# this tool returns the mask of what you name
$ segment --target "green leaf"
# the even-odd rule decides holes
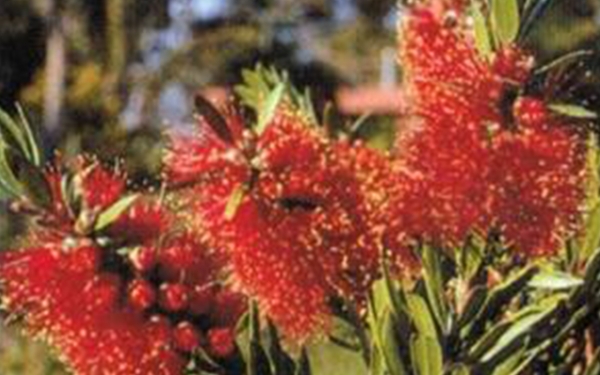
[[[276,69],[272,68],[266,68],[259,64],[252,70],[245,70],[242,72],[243,84],[239,85],[234,88],[235,93],[240,97],[242,103],[255,111],[257,117],[256,132],[259,134],[264,131],[276,110],[279,103],[285,97],[307,120],[311,124],[317,124],[317,119],[309,90],[300,91],[290,84],[288,76],[285,72],[281,73]]]
[[[438,375],[443,374],[443,360],[441,348],[437,340],[429,337],[416,334],[411,338],[410,347],[411,359],[416,375]]]
[[[462,247],[461,246],[456,249],[459,271],[459,276],[464,280],[470,280],[480,271],[481,265],[484,259],[484,255],[486,244],[486,240],[476,235],[471,235]]]
[[[470,294],[469,295],[463,311],[458,320],[457,324],[459,327],[463,327],[468,324],[476,317],[483,307],[487,297],[488,291],[486,287],[482,286],[476,286],[470,290]]]
[[[577,51],[573,51],[559,57],[535,70],[534,74],[537,75],[545,73],[559,67],[573,63],[579,61],[583,57],[593,56],[595,52],[588,50],[581,50]]]
[[[600,243],[600,204],[597,204],[591,211],[588,216],[585,230],[585,234],[581,240],[580,249],[580,258],[587,259],[598,247]]]
[[[511,326],[511,322],[504,321],[497,324],[493,326],[485,332],[483,336],[469,349],[469,358],[478,359],[482,357],[489,349],[493,347],[498,340]]]
[[[503,362],[496,366],[494,370],[493,375],[518,375],[522,373],[521,371],[515,373],[515,370],[519,370],[521,364],[527,359],[527,351],[524,345],[521,349],[513,351]]]
[[[490,367],[496,367],[500,361],[504,360],[513,353],[523,347],[528,336],[536,334],[536,329],[539,324],[555,314],[555,308],[565,299],[560,296],[555,296],[541,301],[520,312],[509,320],[510,326],[502,335],[491,349],[482,357],[482,361],[491,363]]]
[[[20,187],[20,191],[24,195],[35,205],[42,208],[47,208],[51,206],[52,202],[52,195],[50,187],[42,170],[19,153],[9,148],[5,150],[5,160],[13,175]]]
[[[492,39],[486,18],[483,14],[481,10],[479,5],[474,3],[473,6],[473,16],[476,48],[481,56],[488,60],[490,59],[493,53],[493,48]]]
[[[120,199],[104,211],[99,215],[96,222],[94,226],[94,231],[100,231],[106,228],[116,221],[124,213],[125,213],[140,196],[136,194],[130,195]]]
[[[0,109],[0,137],[4,142],[8,146],[23,153],[24,156],[29,160],[33,160],[33,156],[29,148],[29,144],[23,129],[15,122],[9,114]]]
[[[516,296],[523,291],[533,277],[539,272],[539,267],[533,266],[520,271],[503,283],[493,289],[489,294],[488,298],[479,315],[479,318],[484,319],[493,319],[496,313],[501,310],[503,306],[507,304]]]
[[[445,303],[444,288],[441,259],[437,250],[431,246],[424,246],[423,249],[422,259],[423,265],[423,276],[425,284],[427,298],[432,308],[433,315],[437,321],[438,325],[443,331],[447,331],[447,307]]]
[[[554,104],[549,104],[548,108],[560,115],[561,115],[577,119],[585,119],[592,120],[598,118],[598,114],[583,107],[578,105],[561,103],[556,103]]]
[[[258,113],[258,120],[257,124],[256,129],[257,134],[262,134],[275,115],[277,108],[284,96],[286,87],[284,83],[279,83],[272,91],[265,100],[264,104],[261,108]]]
[[[245,184],[242,183],[237,186],[232,193],[229,198],[226,206],[224,215],[226,220],[232,220],[235,216],[239,207],[242,203],[246,193],[246,189]]]
[[[471,341],[480,335],[485,328],[487,322],[495,320],[505,309],[508,304],[518,295],[524,292],[530,281],[539,271],[538,266],[531,266],[520,271],[503,283],[498,286],[488,293],[488,297],[477,315],[469,325],[465,326],[466,334],[465,341]]]
[[[451,373],[453,375],[470,375],[470,371],[469,369],[466,365],[462,364],[457,364],[459,365],[455,365]]]
[[[418,332],[421,336],[431,338],[437,341],[437,333],[434,321],[426,302],[423,298],[415,294],[408,294],[407,297],[409,306],[411,311],[410,316]]]
[[[31,162],[35,165],[39,167],[42,165],[42,155],[38,143],[37,139],[34,133],[31,125],[27,118],[25,112],[21,106],[18,103],[16,106],[21,124],[25,132],[24,136],[29,146],[29,149],[31,153]]]
[[[586,266],[584,277],[584,290],[589,293],[591,293],[598,288],[597,281],[600,275],[600,248],[596,248],[593,252],[588,259]]]
[[[229,145],[233,145],[235,140],[227,122],[219,111],[215,107],[212,103],[201,95],[197,94],[194,98],[194,102],[195,108],[198,113],[205,121],[205,122],[220,139]]]
[[[557,290],[570,289],[583,285],[583,280],[577,277],[562,272],[556,271],[547,271],[539,274],[533,277],[533,279],[529,282],[529,286],[534,288],[541,289]]]
[[[19,197],[23,194],[21,184],[15,176],[11,166],[8,159],[8,153],[12,152],[4,145],[0,144],[0,185],[2,189],[9,198],[15,198]]]
[[[271,365],[270,365],[268,357],[266,354],[264,349],[260,343],[253,340],[251,340],[249,344],[250,346],[250,360],[247,366],[247,375],[272,375]]]
[[[277,329],[271,321],[267,319],[267,328],[269,339],[267,347],[267,351],[273,365],[274,375],[294,375],[294,363],[293,361],[282,348],[279,336]]]
[[[272,373],[271,366],[267,355],[261,343],[261,332],[258,308],[254,301],[249,301],[249,318],[250,322],[249,331],[249,356],[247,366],[247,375],[271,375]]]
[[[380,336],[380,345],[381,343],[380,351],[383,356],[386,367],[390,374],[399,375],[408,374],[400,356],[400,344],[398,340],[395,328],[396,324],[394,316],[389,310],[385,310],[379,321],[378,333]]]
[[[297,363],[296,368],[295,375],[310,375],[313,373],[312,372],[308,355],[306,348],[303,348],[299,359]]]
[[[404,292],[400,286],[396,285],[396,282],[392,278],[388,266],[387,262],[385,259],[382,261],[383,285],[387,302],[388,302],[392,312],[396,317],[400,317],[406,314],[408,310],[407,301]]]
[[[518,0],[492,0],[491,17],[495,35],[499,43],[503,45],[509,45],[516,40],[519,30],[520,18]]]

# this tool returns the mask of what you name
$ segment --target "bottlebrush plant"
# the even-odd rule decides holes
[[[171,134],[164,159],[163,186],[159,193],[130,186],[124,173],[87,155],[64,161],[59,155],[45,164],[33,132],[21,110],[17,121],[0,112],[0,192],[11,201],[11,209],[27,220],[26,230],[15,243],[15,249],[0,253],[0,296],[7,321],[22,326],[27,334],[48,342],[73,373],[83,375],[271,374],[275,375],[325,373],[316,363],[338,361],[331,347],[363,362],[357,373],[404,375],[596,374],[600,372],[600,187],[597,136],[598,118],[586,99],[576,96],[578,79],[568,68],[585,65],[590,52],[574,52],[542,66],[522,42],[551,1],[482,0],[478,1],[424,1],[404,6],[399,27],[399,61],[404,70],[404,87],[409,100],[409,113],[399,121],[398,135],[392,150],[374,150],[356,136],[357,124],[335,126],[329,115],[315,113],[308,95],[295,90],[284,73],[261,67],[244,72],[244,83],[235,89],[239,102],[219,109],[202,97],[196,96],[197,122],[193,135]],[[316,350],[327,349],[316,362]]]

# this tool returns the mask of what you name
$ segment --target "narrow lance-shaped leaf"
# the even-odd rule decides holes
[[[52,203],[52,198],[50,188],[44,174],[40,168],[36,166],[19,153],[9,148],[5,150],[5,159],[14,177],[18,182],[21,188],[21,192],[33,203],[37,206],[43,208],[48,208]]]
[[[278,331],[274,324],[269,320],[267,320],[267,327],[269,335],[269,340],[267,350],[273,364],[275,375],[294,375],[294,362],[283,349],[281,345]]]
[[[492,290],[489,294],[487,299],[480,311],[470,324],[466,328],[468,332],[466,338],[469,341],[473,340],[484,328],[486,322],[495,319],[502,310],[503,306],[509,303],[514,297],[523,292],[532,278],[539,272],[539,268],[534,265],[519,272],[508,280]]]
[[[21,106],[17,104],[16,106],[19,116],[20,121],[25,133],[25,138],[29,146],[29,149],[31,153],[31,161],[36,167],[41,167],[42,163],[42,154],[38,142],[31,125],[27,118],[25,112]]]
[[[410,345],[411,359],[416,375],[438,375],[443,374],[443,360],[441,348],[438,342],[433,338],[417,334],[415,334],[411,339]]]
[[[516,0],[492,0],[492,6],[491,10],[492,20],[492,25],[494,29],[494,33],[499,43],[503,45],[510,45],[516,38],[518,34],[520,21],[518,1]]]
[[[257,134],[262,134],[274,116],[278,106],[283,98],[286,90],[285,89],[286,87],[284,83],[279,83],[272,91],[265,100],[259,111],[258,116],[258,120],[257,124],[256,129]]]
[[[2,191],[3,191],[7,198],[16,198],[22,195],[22,190],[19,182],[14,175],[7,158],[8,149],[6,145],[0,143],[0,187]]]
[[[437,250],[430,246],[424,246],[423,251],[424,277],[427,296],[431,306],[433,314],[439,326],[442,330],[446,330],[447,326],[447,320],[446,318],[447,308],[445,304],[443,278],[441,261]]]
[[[422,336],[429,337],[437,340],[437,333],[432,315],[424,299],[416,294],[409,294],[407,297],[411,313],[410,316],[413,320],[413,322],[418,332]]]
[[[0,109],[0,139],[8,146],[23,153],[23,156],[29,160],[33,160],[33,156],[29,148],[29,144],[23,129],[7,113]]]
[[[478,4],[473,3],[473,17],[475,37],[475,43],[478,51],[481,56],[488,60],[492,57],[493,49],[492,39],[486,18],[483,14]]]
[[[544,14],[549,7],[555,0],[528,0],[525,9],[525,15],[519,31],[517,41],[521,42],[527,37],[534,26]]]
[[[97,220],[94,226],[94,231],[100,231],[106,228],[117,220],[122,214],[126,212],[139,197],[139,195],[136,194],[125,197],[119,200],[112,205],[98,216]]]
[[[571,289],[583,285],[583,280],[577,277],[570,275],[566,273],[555,271],[548,271],[546,272],[542,272],[534,277],[529,283],[529,286],[534,288],[541,289],[556,290]]]
[[[554,104],[549,104],[548,108],[557,114],[576,119],[583,119],[592,120],[598,118],[598,114],[579,105],[571,104],[556,103]]]
[[[261,344],[260,330],[260,324],[258,308],[254,301],[250,301],[249,312],[250,325],[249,328],[249,356],[247,366],[247,375],[271,375],[272,373],[271,366],[268,358]]]
[[[198,94],[194,98],[194,104],[197,112],[203,117],[205,121],[211,128],[214,133],[224,142],[230,144],[234,144],[234,139],[226,121],[219,111],[205,98],[202,95]]]
[[[226,220],[232,220],[235,216],[239,207],[243,202],[244,197],[246,193],[246,188],[245,184],[239,184],[233,191],[230,196],[226,205],[224,215]]]
[[[295,375],[310,375],[313,373],[312,372],[308,355],[306,348],[303,348],[301,352],[300,357],[297,363],[296,368]]]
[[[386,367],[390,374],[401,375],[408,374],[408,373],[402,361],[400,354],[400,344],[397,337],[395,328],[396,326],[396,320],[393,314],[389,310],[385,310],[379,320],[376,334],[380,335],[379,341],[381,346],[379,349],[384,358]]]

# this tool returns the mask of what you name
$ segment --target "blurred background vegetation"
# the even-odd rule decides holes
[[[336,102],[336,92],[342,87],[366,87],[395,88],[398,80],[395,64],[395,26],[401,14],[393,0],[125,0],[1,0],[0,5],[0,106],[12,112],[16,101],[24,106],[32,122],[39,125],[39,133],[48,151],[58,149],[68,157],[84,150],[97,154],[104,160],[123,159],[132,179],[152,183],[160,167],[161,133],[168,128],[184,126],[190,123],[190,95],[205,87],[230,87],[240,80],[241,69],[260,62],[288,70],[295,85],[310,88],[319,109],[328,101]],[[527,42],[545,60],[577,48],[599,49],[600,0],[558,0]],[[44,348],[26,341],[5,328],[0,328],[0,373],[5,375],[63,374]],[[6,249],[18,224],[3,207],[0,216],[0,249]],[[349,368],[362,369],[350,359],[344,361],[349,367],[326,368],[323,374],[350,373]],[[372,125],[393,123],[389,116],[377,116],[370,120]],[[317,354],[322,350],[315,350],[315,363],[322,363]]]

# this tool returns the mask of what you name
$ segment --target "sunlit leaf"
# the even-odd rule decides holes
[[[598,114],[595,112],[589,110],[584,107],[572,104],[565,104],[557,103],[555,104],[549,104],[548,107],[554,112],[561,115],[577,119],[588,119],[590,120],[598,118]]]
[[[106,228],[119,219],[120,216],[128,210],[139,197],[139,195],[135,194],[122,198],[115,203],[99,215],[95,224],[94,229],[96,231],[100,231]]]
[[[492,0],[491,17],[492,15],[492,23],[497,40],[503,45],[509,45],[515,40],[518,34],[519,30],[520,21],[518,0]]]
[[[246,193],[246,189],[244,184],[239,184],[234,190],[230,196],[226,205],[224,215],[226,220],[230,220],[234,218],[236,214],[238,209],[242,203]]]
[[[488,60],[491,58],[493,51],[492,37],[489,30],[488,25],[486,18],[483,14],[478,4],[473,4],[473,17],[475,37],[475,43],[478,51],[481,56]]]

